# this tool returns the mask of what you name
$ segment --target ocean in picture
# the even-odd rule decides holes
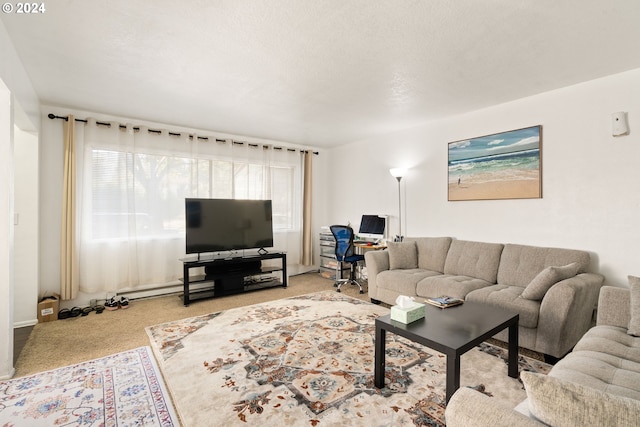
[[[449,193],[457,200],[480,198],[499,198],[508,184],[526,183],[527,193],[523,193],[521,197],[531,197],[532,188],[535,194],[539,194],[540,170],[540,126],[533,127],[449,143],[448,177]],[[473,188],[484,184],[483,197],[479,196],[477,187],[475,193]],[[513,194],[509,193],[507,198],[513,198]]]
[[[506,181],[528,179],[538,179],[539,166],[540,162],[540,149],[531,149],[522,151],[454,161],[449,164],[450,183],[456,183],[459,178],[461,182],[468,183],[477,183],[495,181]]]

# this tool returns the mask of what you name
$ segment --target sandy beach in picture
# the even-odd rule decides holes
[[[536,198],[540,197],[540,186],[538,181],[532,180],[517,180],[515,181],[498,181],[473,184],[462,184],[459,186],[455,183],[450,183],[448,191],[450,201],[467,200],[507,199],[520,198]]]

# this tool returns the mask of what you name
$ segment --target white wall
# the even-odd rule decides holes
[[[451,236],[459,239],[552,246],[588,250],[592,255],[592,269],[604,275],[608,284],[627,287],[627,274],[640,275],[640,228],[637,224],[640,203],[640,69],[619,74],[458,116],[432,122],[419,127],[354,143],[327,152],[332,171],[349,171],[349,175],[329,173],[324,180],[332,183],[326,205],[332,207],[323,219],[324,223],[351,221],[356,224],[363,213],[392,214],[391,233],[397,232],[398,197],[396,180],[388,173],[388,168],[403,166],[411,169],[402,183],[404,206],[403,227],[407,236]],[[447,202],[447,147],[449,142],[542,124],[543,199]],[[623,137],[612,137],[611,114],[619,111],[628,111],[631,134]]]
[[[0,78],[12,94],[14,109],[14,122],[19,128],[31,131],[35,131],[39,130],[40,122],[40,102],[34,90],[27,74],[21,62],[2,21],[0,21]]]
[[[38,279],[38,159],[38,134],[23,131],[15,126],[14,133],[15,212],[17,219],[14,224],[14,327],[23,327],[37,323]]]
[[[0,79],[0,379],[10,378],[13,374],[13,297],[14,293],[13,278],[13,225],[12,221],[14,201],[13,170],[13,109],[11,92]]]
[[[62,194],[64,150],[62,139],[63,135],[63,120],[51,120],[46,117],[50,110],[43,106],[41,130],[41,139],[39,169],[39,214],[40,218],[39,237],[39,290],[40,294],[60,293],[60,241],[62,214]],[[70,308],[61,302],[61,307]],[[56,115],[56,111],[51,111]]]

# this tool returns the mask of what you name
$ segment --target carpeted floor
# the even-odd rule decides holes
[[[389,309],[340,294],[331,290],[298,296],[155,325],[147,328],[153,350],[184,426],[221,425],[306,426],[328,426],[415,425],[444,426],[446,356],[393,334],[387,334],[385,388],[379,389],[373,385],[375,318],[389,313]],[[461,386],[473,388],[514,407],[526,397],[522,382],[507,375],[506,350],[483,343],[461,356]],[[518,369],[546,373],[551,367],[543,362],[519,356]]]
[[[194,302],[186,308],[178,296],[171,296],[131,301],[130,308],[125,310],[105,311],[101,314],[92,313],[87,316],[37,324],[33,329],[24,348],[15,364],[16,373],[14,377],[19,377],[106,356],[112,354],[148,345],[150,340],[145,332],[145,327],[152,325],[254,304],[325,290],[334,290],[333,281],[322,278],[315,272],[290,277],[287,289],[281,287]],[[356,286],[343,286],[342,294],[369,301],[365,286],[365,294],[359,294]]]
[[[321,277],[318,273],[313,272],[290,277],[288,288],[275,288],[242,294],[198,301],[185,308],[181,300],[177,295],[132,301],[127,310],[106,311],[101,314],[92,313],[87,316],[54,321],[35,325],[18,359],[14,364],[16,372],[14,378],[73,364],[148,345],[149,341],[145,330],[147,326],[259,303],[315,292],[335,289],[332,281]],[[342,294],[369,301],[368,293],[359,294],[357,286],[342,286]],[[522,348],[519,353],[542,361],[542,355]],[[490,340],[493,345],[504,346],[500,341]]]

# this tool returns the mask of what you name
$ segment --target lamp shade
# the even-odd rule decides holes
[[[391,168],[389,171],[392,176],[396,178],[402,178],[406,173],[406,169],[404,168]]]

